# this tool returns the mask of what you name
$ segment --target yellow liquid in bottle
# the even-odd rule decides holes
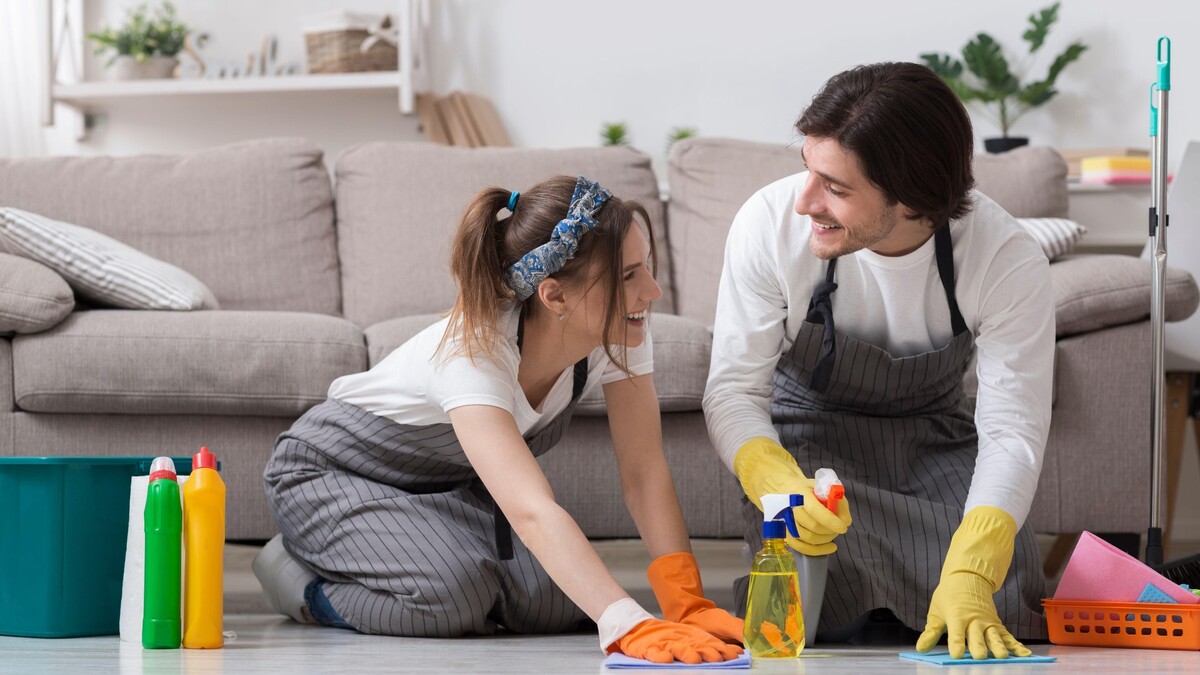
[[[804,648],[805,636],[798,577],[793,557],[781,540],[764,540],[764,548],[757,554],[752,568],[747,601],[744,639],[751,656],[757,658],[796,658]]]

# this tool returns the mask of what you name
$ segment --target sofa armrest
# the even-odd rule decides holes
[[[1132,323],[1149,317],[1151,296],[1151,261],[1125,255],[1074,255],[1064,257],[1050,265],[1051,278],[1055,296],[1056,318],[1056,333],[1059,338],[1086,333],[1108,327]],[[1180,321],[1192,315],[1200,304],[1200,290],[1191,274],[1183,270],[1168,267],[1165,283],[1165,320]]]

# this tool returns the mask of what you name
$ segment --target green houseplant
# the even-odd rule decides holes
[[[1042,47],[1051,28],[1058,19],[1059,2],[1028,16],[1029,25],[1021,37],[1028,43],[1028,54],[1014,73],[999,43],[986,33],[980,32],[962,47],[962,61],[948,54],[932,52],[919,55],[925,65],[942,78],[965,104],[978,103],[989,113],[1000,128],[1002,138],[985,139],[985,148],[990,152],[1001,152],[1027,144],[1028,139],[1008,136],[1012,124],[1030,110],[1046,103],[1057,94],[1055,84],[1063,69],[1082,55],[1087,47],[1076,40],[1054,58],[1044,79],[1023,83],[1029,62]]]
[[[117,79],[140,79],[172,77],[178,61],[175,57],[182,49],[190,28],[176,19],[174,6],[169,2],[164,2],[151,13],[146,3],[127,10],[124,24],[115,29],[106,25],[100,31],[88,34],[87,38],[96,44],[95,53],[99,55],[111,54],[106,66],[114,67]]]

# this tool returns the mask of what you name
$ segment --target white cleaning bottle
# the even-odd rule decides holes
[[[803,504],[803,495],[769,494],[761,498],[763,509],[763,547],[754,558],[751,569],[744,626],[744,642],[753,658],[797,658],[805,645],[805,631],[800,590],[796,564],[785,542],[787,532],[799,536],[792,509]]]

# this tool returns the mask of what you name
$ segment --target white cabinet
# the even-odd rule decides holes
[[[1069,218],[1088,228],[1077,249],[1091,252],[1137,253],[1148,239],[1148,210],[1151,204],[1150,184],[1105,185],[1073,183],[1069,185]]]

